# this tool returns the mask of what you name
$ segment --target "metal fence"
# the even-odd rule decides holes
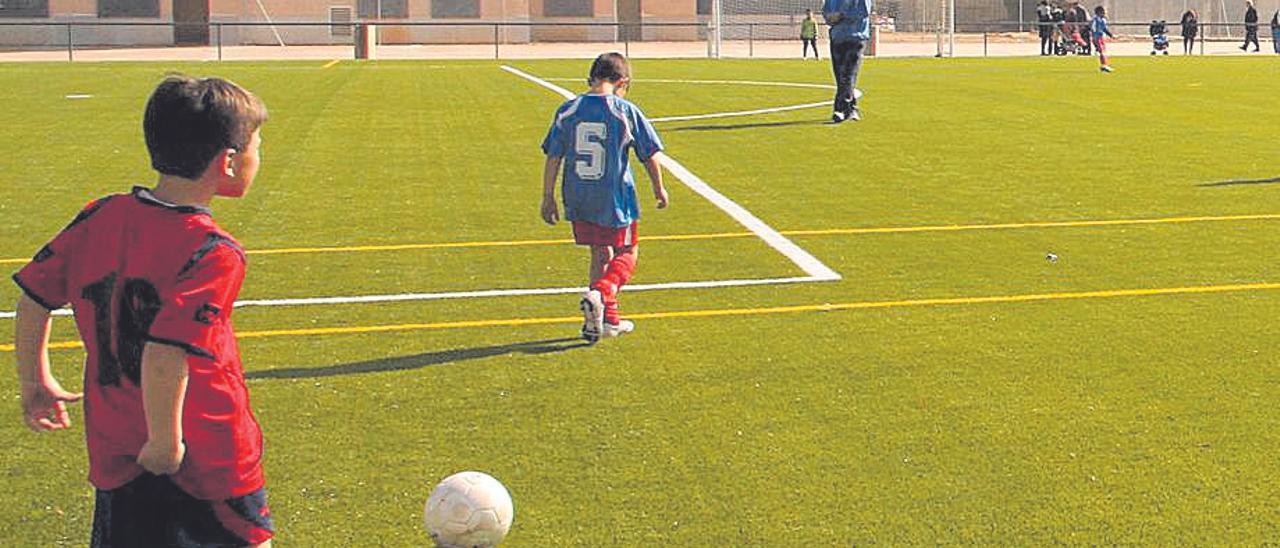
[[[214,22],[198,25],[197,32],[207,34],[208,45],[174,46],[172,38],[194,26],[164,22],[0,22],[0,34],[11,38],[25,29],[32,38],[28,43],[0,47],[0,53],[63,51],[65,61],[81,60],[86,52],[94,52],[92,59],[119,58],[110,53],[147,50],[164,59],[230,60],[247,58],[243,48],[276,49],[280,55],[265,55],[270,58],[357,58],[357,42],[372,28],[383,29],[378,47],[393,53],[388,58],[436,58],[581,57],[598,52],[600,46],[649,57],[768,57],[789,56],[792,49],[799,50],[798,25],[786,22],[725,23],[720,30],[725,44],[719,51],[713,39],[716,30],[704,22],[628,24],[610,23],[456,22],[400,21],[380,24],[313,22]],[[950,36],[937,21],[928,33],[879,32],[880,55],[984,55],[1035,54],[1037,22],[998,21],[955,25],[956,36]],[[1243,35],[1243,23],[1201,23],[1196,47],[1204,54],[1208,45],[1239,41]],[[1149,21],[1139,22],[1111,22],[1111,27],[1127,41],[1147,39]],[[1167,25],[1171,40],[1177,41],[1179,29],[1176,23]],[[1272,41],[1265,22],[1259,33],[1263,43]],[[130,35],[150,38],[128,43]],[[957,53],[956,42],[964,43],[964,53]]]

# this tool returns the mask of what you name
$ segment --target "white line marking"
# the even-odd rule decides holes
[[[52,312],[52,316],[72,316],[72,310],[68,308],[63,308]],[[16,311],[7,311],[3,312],[0,312],[0,319],[11,319],[16,317]]]
[[[498,297],[575,294],[582,293],[583,287],[500,289],[470,291],[329,297],[246,300],[237,301],[234,306],[238,308],[248,307],[298,306],[317,305],[358,304]],[[828,281],[812,277],[790,277],[785,278],[716,280],[693,282],[677,282],[627,285],[621,289],[628,292],[679,289],[739,287]],[[52,312],[54,316],[72,316],[72,309],[63,308]],[[12,319],[17,315],[14,311],[0,312],[0,319]]]
[[[826,101],[746,111],[741,111],[662,117],[657,117],[649,119],[655,123],[747,116],[830,106],[831,100]],[[775,87],[795,87],[816,89],[833,90],[835,86],[826,84],[779,82],[718,80],[646,79],[645,83],[669,83],[711,85],[737,85]],[[572,78],[547,78],[546,81],[580,81]],[[862,93],[861,89],[855,89],[856,97],[860,98]],[[527,76],[524,72],[519,74]]]
[[[643,83],[671,83],[717,85],[739,85],[773,87],[795,87],[830,90],[834,90],[836,86],[829,84],[755,81],[741,80],[697,80],[675,79],[646,79],[639,81]],[[548,81],[563,81],[582,82],[581,78],[544,78]]]
[[[556,288],[501,289],[470,291],[341,297],[256,300],[237,301],[235,307],[260,306],[288,306],[416,301],[519,296],[580,294],[584,287],[563,287]],[[677,289],[732,287],[784,284],[817,281],[809,277],[793,277],[788,278],[720,280],[693,282],[677,282],[650,284],[638,284],[623,286],[623,292]]]
[[[654,123],[719,118],[735,117],[788,111],[831,106],[831,100],[819,102],[746,111],[727,112],[696,115],[675,116],[665,117],[657,117],[649,119]]]
[[[503,65],[501,69],[521,77],[563,96],[567,99],[573,99],[575,95],[563,88],[547,81],[524,72],[511,66]]]
[[[73,100],[80,99],[88,99],[94,96],[90,94],[68,94],[64,98]]]
[[[659,158],[660,163],[692,190],[714,204],[740,224],[759,237],[802,269],[814,281],[832,281],[841,279],[840,275],[758,218],[710,186],[669,155],[660,153]],[[537,77],[514,68],[504,65],[503,69],[559,94],[567,99],[571,99],[576,96],[570,91]]]
[[[660,163],[670,171],[688,187],[714,204],[743,226],[766,242],[771,247],[789,259],[816,281],[829,281],[840,280],[841,276],[747,210],[729,199],[706,183],[674,159],[664,154],[660,158]]]

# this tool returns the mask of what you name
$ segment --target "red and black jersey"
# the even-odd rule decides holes
[[[176,346],[186,350],[189,378],[182,420],[186,456],[173,481],[193,496],[207,501],[243,496],[263,487],[261,429],[251,412],[242,367],[230,317],[247,267],[241,245],[214,222],[208,209],[164,203],[145,188],[135,187],[132,193],[108,196],[90,203],[13,278],[29,297],[51,310],[71,304],[87,354],[84,380],[86,433],[90,465],[90,482],[105,491],[125,484],[145,471],[134,462],[147,438],[141,386],[141,352],[148,341]]]

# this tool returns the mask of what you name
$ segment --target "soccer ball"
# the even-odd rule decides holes
[[[437,485],[427,500],[424,516],[425,527],[438,546],[450,548],[495,546],[505,537],[512,523],[514,515],[512,499],[506,489],[498,480],[484,473],[473,471],[464,471],[449,476]]]

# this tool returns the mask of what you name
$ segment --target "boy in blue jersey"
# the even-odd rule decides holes
[[[1115,38],[1110,30],[1106,16],[1105,8],[1100,5],[1095,8],[1095,16],[1092,22],[1092,34],[1094,43],[1099,55],[1100,61],[1100,70],[1103,72],[1112,72],[1113,70],[1109,63],[1106,46],[1107,38]]]
[[[829,32],[832,64],[837,89],[834,98],[832,122],[839,123],[849,120],[860,121],[860,115],[855,94],[856,85],[863,59],[864,44],[870,37],[870,16],[872,9],[872,0],[825,0],[823,7],[823,15],[830,28]]]
[[[629,166],[628,153],[632,149],[646,168],[659,209],[666,208],[669,199],[663,183],[657,155],[663,147],[654,127],[637,107],[623,98],[630,83],[629,63],[623,54],[612,52],[598,56],[590,69],[589,92],[562,103],[542,144],[546,159],[543,178],[542,219],[549,224],[555,224],[560,218],[555,196],[555,183],[563,162],[563,184],[564,217],[572,223],[576,243],[591,247],[590,283],[579,304],[585,317],[581,337],[593,343],[604,337],[615,337],[634,330],[634,324],[619,317],[617,294],[632,276],[638,255],[636,227],[640,215],[634,180]]]

